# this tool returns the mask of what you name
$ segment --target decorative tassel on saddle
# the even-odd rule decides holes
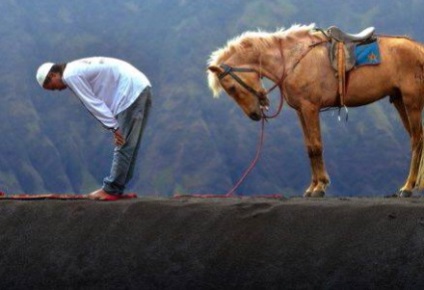
[[[346,112],[346,122],[348,119],[348,112],[347,108],[345,104],[346,86],[346,63],[345,46],[344,42],[338,42],[336,43],[337,47],[337,64],[338,86],[338,91],[340,99],[339,119],[339,121],[341,120],[340,113],[341,108],[345,108]]]

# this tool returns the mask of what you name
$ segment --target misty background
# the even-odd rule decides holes
[[[293,24],[315,24],[323,28],[336,25],[348,32],[355,33],[369,26],[375,26],[378,34],[408,35],[421,43],[424,39],[422,19],[424,12],[424,0],[381,1],[244,0],[85,0],[59,1],[1,0],[0,5],[0,101],[1,140],[0,145],[0,190],[9,193],[87,193],[101,186],[103,178],[109,173],[113,148],[113,136],[101,126],[69,91],[53,92],[42,90],[34,78],[39,65],[47,61],[66,62],[89,56],[110,56],[128,61],[145,73],[152,82],[154,95],[151,116],[142,143],[135,173],[128,189],[142,195],[169,196],[175,193],[226,193],[238,179],[254,157],[261,123],[250,121],[226,94],[214,100],[207,86],[206,71],[209,54],[225,45],[226,41],[248,30],[264,30],[272,32],[282,27],[288,28]],[[379,196],[395,193],[407,177],[410,155],[409,139],[392,105],[386,99],[364,107],[349,110],[349,122],[338,122],[337,111],[321,113],[325,160],[331,180],[328,196]],[[244,195],[281,193],[287,196],[301,196],[310,180],[310,169],[300,126],[294,111],[286,106],[281,115],[266,124],[264,148],[259,162],[237,192]]]

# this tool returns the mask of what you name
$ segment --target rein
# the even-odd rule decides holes
[[[245,170],[243,174],[230,190],[225,194],[175,194],[174,197],[178,199],[183,198],[205,198],[203,199],[212,198],[230,198],[235,196],[235,192],[255,166],[259,159],[262,149],[264,142],[264,137],[265,131],[264,129],[266,120],[264,117],[261,122],[261,131],[259,137],[256,153],[254,158],[251,162],[249,167]],[[285,198],[279,194],[269,194],[267,195],[255,195],[256,198],[261,198],[280,199]]]

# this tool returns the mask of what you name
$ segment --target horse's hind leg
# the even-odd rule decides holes
[[[410,197],[415,186],[420,162],[423,143],[423,130],[421,120],[421,116],[422,106],[416,103],[415,99],[411,97],[407,99],[405,98],[401,101],[393,102],[400,115],[403,123],[410,136],[411,148],[411,157],[409,174],[405,183],[400,190],[400,197]],[[404,106],[402,107],[402,102]]]
[[[302,127],[304,135],[305,143],[310,161],[312,172],[312,178],[310,186],[307,189],[304,194],[305,197],[323,197],[325,194],[325,190],[329,183],[329,178],[324,164],[322,152],[322,145],[320,128],[319,113],[318,108],[306,106],[297,111]]]
[[[410,127],[409,120],[402,97],[401,97],[400,93],[395,96],[391,96],[391,101],[398,112],[405,129],[410,137],[411,139],[411,131]],[[399,191],[399,196],[404,197],[408,197],[412,195],[412,190],[413,188],[409,181],[410,179],[411,171],[410,169],[410,173],[406,183],[405,184]],[[411,161],[411,170],[412,168],[412,159]],[[412,144],[412,138],[411,140],[411,146]]]
[[[405,106],[404,104],[401,96],[400,93],[392,97],[391,95],[391,97],[390,101],[391,101],[398,112],[401,119],[403,125],[407,132],[409,136],[411,136],[411,132],[409,122],[408,116],[406,112]]]

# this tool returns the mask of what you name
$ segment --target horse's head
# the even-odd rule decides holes
[[[269,33],[260,31],[252,32],[248,31],[233,39],[228,41],[226,46],[211,53],[208,63],[208,78],[209,86],[216,97],[222,89],[227,92],[250,118],[257,121],[263,119],[264,115],[261,109],[269,106],[267,94],[281,85],[284,80],[289,69],[293,69],[296,64],[292,59],[299,61],[302,57],[303,47],[308,47],[311,43],[311,31],[316,25],[312,24],[308,26],[301,26],[295,25],[287,30],[282,29],[273,33]],[[262,86],[261,77],[263,76],[275,83],[274,85],[266,91]],[[287,63],[285,60],[285,55],[291,57],[287,57]]]
[[[214,74],[214,78],[218,81],[220,86],[226,91],[229,96],[231,96],[242,109],[246,115],[253,120],[258,121],[263,117],[262,108],[270,106],[267,97],[267,93],[261,84],[261,76],[259,72],[253,68],[243,67],[232,67],[226,64],[222,64],[218,66],[214,65],[209,66],[209,71]]]

